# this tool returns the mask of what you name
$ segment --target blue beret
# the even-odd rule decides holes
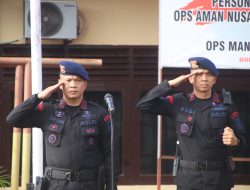
[[[214,63],[210,60],[204,57],[193,57],[188,59],[189,62],[194,61],[198,62],[197,63],[198,68],[206,69],[210,71],[213,75],[218,76],[219,76],[219,72],[216,67]]]
[[[89,80],[88,72],[87,72],[83,66],[75,62],[71,61],[61,61],[59,62],[60,68],[60,74],[67,75],[75,75],[80,77],[85,80]]]

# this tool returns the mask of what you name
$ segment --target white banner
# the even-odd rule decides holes
[[[206,57],[216,64],[217,68],[226,69],[250,69],[250,0],[160,0],[160,19],[159,24],[160,28],[159,47],[159,67],[189,67],[188,58],[193,57]]]

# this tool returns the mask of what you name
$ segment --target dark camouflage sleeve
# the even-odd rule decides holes
[[[232,128],[234,132],[236,137],[238,138],[240,142],[239,143],[239,147],[243,150],[245,150],[246,146],[246,136],[247,136],[246,132],[245,127],[240,118],[239,112],[237,110],[234,104],[232,104],[229,108],[229,124],[231,128]]]
[[[13,126],[19,128],[25,128],[38,127],[42,121],[43,107],[42,100],[37,97],[37,94],[36,94],[34,95],[33,95],[28,99],[17,106],[9,113],[6,119],[7,123],[8,123]]]
[[[162,115],[173,115],[174,110],[174,105],[176,102],[174,101],[175,97],[171,95],[175,92],[174,91],[169,84],[167,80],[164,80],[164,81],[155,87],[151,90],[144,96],[140,99],[137,105],[137,108],[144,112],[145,112],[157,115],[159,114]]]

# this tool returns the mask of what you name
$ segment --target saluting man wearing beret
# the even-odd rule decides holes
[[[111,169],[111,126],[109,114],[104,108],[94,103],[84,100],[83,95],[87,86],[87,82],[89,78],[88,74],[84,67],[77,63],[69,61],[62,61],[59,63],[60,69],[60,76],[58,83],[45,89],[39,93],[34,95],[12,110],[6,119],[8,123],[16,127],[22,128],[27,127],[37,127],[42,129],[45,143],[45,147],[46,165],[44,175],[46,181],[44,190],[99,190],[103,189],[112,190]],[[62,99],[58,102],[52,102],[46,101],[56,90],[61,90],[63,94]],[[115,169],[114,178],[114,185],[113,189],[116,190],[117,186],[116,184],[118,175]],[[116,168],[117,161],[114,165]]]
[[[167,115],[174,119],[177,134],[179,143],[178,147],[179,151],[176,160],[178,166],[175,179],[178,190],[229,190],[234,186],[232,172],[235,166],[231,156],[229,156],[228,149],[233,147],[238,148],[244,148],[246,145],[246,132],[234,105],[231,100],[226,94],[219,94],[212,89],[219,74],[219,72],[211,60],[203,57],[193,57],[188,60],[191,66],[191,70],[190,74],[180,76],[172,80],[165,80],[146,94],[139,102],[137,106],[141,111],[153,114]],[[174,93],[172,90],[188,80],[193,86],[193,91],[191,94],[181,93]]]

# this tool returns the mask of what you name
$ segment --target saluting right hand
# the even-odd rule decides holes
[[[39,93],[38,94],[38,98],[43,100],[49,98],[52,94],[53,93],[58,90],[58,88],[64,84],[63,82],[58,82],[57,84],[50,86],[45,89]]]
[[[190,77],[196,74],[200,73],[200,71],[198,70],[196,70],[186,75],[182,75],[172,80],[169,80],[168,82],[170,86],[175,87],[179,86],[180,84],[184,82]]]

